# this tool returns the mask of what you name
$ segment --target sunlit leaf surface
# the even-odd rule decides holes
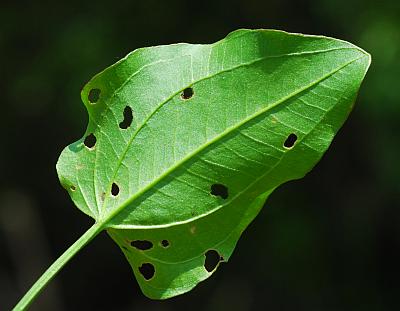
[[[228,260],[242,232],[255,217],[272,191],[284,182],[302,177],[318,162],[351,110],[358,90],[370,63],[370,56],[358,47],[344,41],[318,36],[308,36],[271,30],[239,30],[228,35],[225,39],[210,45],[178,44],[139,49],[94,77],[82,90],[82,99],[89,113],[89,124],[84,137],[63,150],[57,166],[60,179],[78,208],[101,224],[119,246],[129,262],[144,293],[151,298],[164,299],[184,293],[212,274],[220,263]]]

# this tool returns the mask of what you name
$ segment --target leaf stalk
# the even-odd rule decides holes
[[[64,266],[69,260],[73,257],[87,244],[96,236],[101,232],[103,228],[103,224],[96,223],[91,227],[60,256],[42,275],[32,286],[29,290],[21,299],[13,309],[13,311],[19,311],[26,310],[33,301],[47,285]]]

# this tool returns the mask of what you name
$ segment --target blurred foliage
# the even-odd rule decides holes
[[[398,310],[400,290],[398,269],[400,240],[399,182],[400,166],[397,162],[400,156],[400,96],[397,88],[400,72],[400,2],[395,0],[374,1],[348,0],[269,1],[253,0],[209,1],[105,1],[6,1],[0,5],[0,89],[1,93],[0,216],[0,310],[9,309],[45,268],[90,225],[85,216],[79,213],[58,183],[54,166],[61,149],[82,135],[87,122],[87,116],[79,97],[80,88],[95,74],[137,47],[178,42],[209,43],[224,37],[229,31],[239,28],[272,28],[290,31],[332,36],[353,42],[372,54],[373,62],[352,115],[319,165],[303,180],[285,185],[272,195],[265,208],[243,236],[229,264],[222,266],[214,277],[189,294],[164,302],[153,302],[142,296],[128,265],[107,236],[103,234],[77,256],[53,282],[53,290],[58,291],[57,302],[46,290],[31,310],[132,310],[260,310]],[[8,222],[14,215],[24,215],[25,237],[11,229],[22,225]],[[31,234],[29,227],[41,224],[38,234]],[[20,212],[21,197],[29,213]],[[36,213],[35,221],[30,222],[30,213]],[[47,256],[43,249],[49,249],[51,256]],[[45,257],[39,264],[36,259]]]

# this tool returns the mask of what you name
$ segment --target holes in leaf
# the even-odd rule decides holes
[[[228,189],[225,185],[221,184],[213,184],[211,187],[211,193],[212,195],[221,197],[223,199],[227,199],[228,197]]]
[[[70,187],[71,192],[72,191],[76,191],[76,186],[72,185]]]
[[[94,147],[96,143],[96,138],[94,134],[92,133],[86,137],[84,141],[84,145],[88,148],[90,149]]]
[[[293,147],[297,140],[297,135],[293,133],[291,133],[287,138],[284,143],[284,147],[289,149]]]
[[[185,89],[184,89],[182,93],[181,94],[181,98],[185,100],[187,100],[191,98],[194,94],[193,88],[189,87]]]
[[[161,241],[161,245],[165,248],[166,248],[170,245],[169,241],[164,239],[164,240]]]
[[[151,241],[145,240],[135,240],[131,242],[131,246],[132,246],[140,250],[148,250],[152,248],[153,247],[153,243]]]
[[[149,280],[153,277],[155,273],[155,269],[153,265],[150,263],[143,263],[138,269],[140,273],[141,273],[145,280]]]
[[[97,103],[100,97],[101,90],[96,88],[90,90],[88,95],[88,99],[91,104],[93,104]]]
[[[217,266],[220,261],[223,261],[223,259],[216,250],[208,250],[205,254],[205,261],[204,265],[205,269],[209,272],[212,272]]]
[[[123,115],[124,117],[123,121],[119,124],[119,126],[121,129],[125,129],[129,128],[132,122],[133,118],[132,110],[131,107],[127,106],[124,109]]]
[[[118,195],[120,190],[118,185],[115,183],[113,183],[112,186],[111,190],[111,194],[114,196],[117,196]]]

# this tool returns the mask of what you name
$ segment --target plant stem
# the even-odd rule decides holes
[[[102,231],[102,225],[97,223],[96,223],[91,227],[73,244],[51,265],[33,285],[29,290],[22,298],[14,308],[13,311],[26,310],[33,301],[58,272],[59,272],[68,261],[77,254],[77,252],[85,246],[89,242],[99,233]]]

